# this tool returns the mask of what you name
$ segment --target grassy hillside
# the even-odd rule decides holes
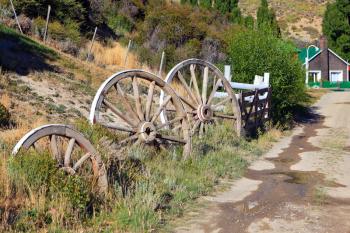
[[[0,25],[0,47],[1,57],[0,82],[0,103],[10,110],[13,123],[10,127],[0,129],[0,232],[96,232],[100,231],[111,232],[148,232],[167,228],[167,223],[183,215],[185,208],[189,208],[197,197],[211,193],[223,178],[235,179],[241,176],[248,165],[270,146],[280,135],[279,131],[273,130],[256,140],[247,141],[236,136],[230,126],[224,125],[208,132],[207,136],[201,139],[194,138],[193,158],[186,161],[182,160],[177,150],[156,150],[152,147],[133,146],[127,151],[129,158],[122,161],[115,162],[113,149],[109,147],[109,140],[114,140],[112,135],[99,127],[92,128],[84,119],[88,113],[92,98],[101,82],[112,73],[110,70],[76,59]],[[24,159],[11,157],[10,152],[17,141],[29,130],[45,123],[68,123],[75,126],[93,143],[106,164],[111,185],[106,196],[102,199],[94,193],[88,183],[76,176],[68,177],[59,171],[47,151],[25,154]]]
[[[97,88],[104,79],[109,76],[112,72],[98,67],[93,64],[81,61],[46,46],[28,37],[20,35],[13,30],[0,25],[0,51],[1,55],[0,60],[0,102],[6,106],[9,110],[15,123],[21,125],[21,129],[26,130],[34,125],[49,121],[68,122],[76,117],[87,116],[89,105]],[[10,132],[8,136],[14,136]]]
[[[269,0],[269,5],[275,10],[279,24],[283,32],[283,35],[287,37],[292,38],[303,41],[312,42],[320,36],[322,32],[322,19],[327,3],[334,1],[332,0]],[[260,0],[240,0],[239,5],[244,15],[256,15],[256,11],[260,4]]]

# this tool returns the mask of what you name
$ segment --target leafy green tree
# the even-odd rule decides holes
[[[238,33],[232,33],[228,38],[228,51],[229,63],[232,64],[234,80],[239,82],[252,83],[255,75],[261,75],[265,72],[270,73],[270,82],[273,91],[272,98],[272,117],[274,122],[288,123],[292,118],[293,112],[305,99],[304,71],[300,62],[296,56],[296,51],[293,44],[285,42],[271,34],[266,34],[265,32],[257,30],[244,30]]]
[[[59,0],[61,1],[55,0],[14,0],[14,4],[16,8],[19,13],[23,13],[30,17],[34,18],[40,16],[45,18],[47,13],[47,9],[48,5],[51,5],[52,9],[51,13],[51,17],[60,21],[63,22],[67,20],[74,20],[79,21],[83,20],[86,16],[86,10],[81,2],[77,0]]]
[[[338,0],[334,3],[328,5],[324,16],[323,23],[323,32],[326,36],[329,42],[329,46],[339,54],[347,59],[350,59],[350,2],[343,0]]]
[[[261,0],[261,4],[257,12],[257,26],[259,30],[262,30],[266,32],[270,32],[276,36],[280,37],[281,36],[281,32],[277,21],[276,18],[275,12],[271,9],[270,10],[267,1],[268,0]]]

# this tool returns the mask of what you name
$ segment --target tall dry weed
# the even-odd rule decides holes
[[[94,60],[97,64],[111,66],[116,66],[122,68],[140,68],[141,65],[137,57],[134,53],[130,52],[128,54],[127,60],[125,66],[124,65],[125,57],[127,52],[127,48],[122,46],[120,43],[114,42],[111,47],[106,47],[101,44],[97,42],[96,42],[93,47],[92,52],[94,56]]]
[[[7,93],[4,93],[4,94],[0,96],[0,103],[6,107],[8,110],[11,106],[11,99]]]

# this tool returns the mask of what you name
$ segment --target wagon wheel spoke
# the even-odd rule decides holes
[[[87,153],[84,155],[74,164],[73,169],[73,170],[77,171],[78,167],[79,169],[80,167],[86,160],[90,158],[91,154],[89,153]]]
[[[110,103],[107,99],[103,99],[103,104],[108,108],[115,114],[123,120],[129,125],[131,126],[135,126],[134,123],[131,122],[125,115],[112,105],[112,103]]]
[[[51,135],[50,138],[50,146],[53,157],[55,159],[58,161],[60,161],[60,156],[61,158],[59,151],[57,141],[57,136],[55,135]]]
[[[133,141],[136,141],[138,139],[139,135],[139,133],[135,134],[126,138],[127,139],[123,139],[122,142],[121,140],[119,144],[122,145],[128,144],[129,143]]]
[[[194,134],[198,128],[200,126],[201,122],[200,120],[197,120],[194,125],[192,129],[192,134]]]
[[[145,116],[145,120],[148,121],[150,120],[150,116],[152,104],[154,92],[155,85],[155,81],[153,81],[150,86],[148,92],[147,100],[146,105]]]
[[[191,89],[187,84],[187,83],[184,78],[181,72],[179,70],[178,72],[178,77],[186,91],[188,95],[192,100],[194,103],[199,104],[199,103],[196,97],[191,90]],[[192,107],[193,106],[194,106],[193,104],[186,100],[187,104]],[[182,99],[186,99],[184,98],[182,97]]]
[[[69,141],[65,154],[64,159],[64,165],[65,167],[69,167],[70,165],[71,156],[73,151],[73,148],[75,143],[75,139],[73,138],[72,137]]]
[[[170,125],[172,125],[183,120],[183,117],[177,117],[169,121],[167,121],[167,122],[157,126],[156,129],[158,130]]]
[[[34,142],[32,146],[32,147],[37,153],[41,153],[44,151],[40,148],[40,144],[39,146],[37,142]]]
[[[172,131],[176,132],[181,129],[182,125],[180,123],[179,125],[173,128]]]
[[[187,110],[186,113],[192,115],[198,114],[195,112],[197,111],[191,111]],[[166,108],[166,111],[172,112],[176,112],[176,109],[172,108]]]
[[[201,122],[199,128],[199,136],[202,137],[204,133],[204,124],[205,123]]]
[[[208,81],[208,77],[209,79],[208,75],[209,71],[208,67],[205,67],[204,70],[202,90],[202,100],[204,104],[207,102],[207,95]]]
[[[124,91],[122,89],[119,84],[118,84],[114,85],[114,86],[117,91],[118,94],[119,92],[122,97],[123,102],[126,107],[128,112],[139,122],[141,121],[141,120],[138,115],[133,109],[133,108],[128,100],[126,95]]]
[[[141,118],[141,121],[145,120],[144,117],[143,112],[141,106],[141,101],[139,91],[139,87],[138,82],[136,77],[133,77],[132,82],[133,89],[135,101],[136,107],[136,111],[139,117],[140,120]]]
[[[126,132],[135,133],[135,129],[134,131],[131,127],[118,124],[114,123],[99,123],[102,125],[108,128],[112,129]]]
[[[201,96],[198,85],[195,73],[195,70],[196,66],[194,65],[190,65],[191,79],[193,83],[194,88],[197,95],[198,103],[201,104],[202,104]]]
[[[214,79],[214,81],[215,85],[214,83],[213,89],[208,99],[208,100],[207,104],[210,105],[214,97],[216,92],[217,92],[217,90],[221,84],[221,80],[219,80],[221,79],[217,80],[216,84]]]
[[[228,119],[236,120],[237,118],[237,117],[233,115],[229,115],[216,112],[214,112],[214,117]]]
[[[227,102],[233,99],[230,98],[232,97],[226,97],[226,98],[222,100],[216,104],[211,107],[214,109],[214,112],[219,106],[223,105]]]
[[[186,104],[193,109],[196,109],[196,106],[194,105],[185,98],[181,96],[179,96],[182,101]]]
[[[156,112],[153,116],[151,120],[151,123],[154,123],[155,121],[159,116],[164,109],[165,111],[165,108],[171,99],[172,98],[171,96],[167,96],[164,101],[159,107]]]
[[[156,136],[157,138],[165,140],[179,143],[186,144],[186,141],[180,138],[173,136],[171,136],[158,134]]]

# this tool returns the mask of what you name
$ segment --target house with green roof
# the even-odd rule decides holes
[[[303,65],[305,65],[308,58],[308,65],[307,69],[309,81],[318,82],[322,80],[326,81],[335,82],[349,81],[349,64],[346,60],[341,57],[328,47],[328,45],[326,37],[322,36],[319,41],[317,46],[313,47],[309,47],[307,55],[307,49],[303,48],[299,50],[298,56]]]

